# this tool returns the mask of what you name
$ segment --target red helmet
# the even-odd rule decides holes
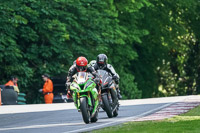
[[[87,66],[88,62],[86,58],[81,56],[82,57],[78,57],[76,61],[76,68],[78,72],[85,72],[87,70]]]

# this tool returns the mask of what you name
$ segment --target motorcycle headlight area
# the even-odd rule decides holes
[[[88,81],[86,85],[85,84],[85,88],[86,88],[92,84],[93,82],[92,81]]]

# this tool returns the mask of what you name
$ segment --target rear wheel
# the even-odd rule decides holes
[[[80,97],[80,108],[82,115],[82,117],[85,123],[88,124],[90,120],[90,111],[89,111],[86,97],[82,97],[81,99]]]
[[[102,98],[104,109],[107,114],[108,117],[111,118],[112,118],[112,110],[108,100],[108,95],[106,94],[102,96]]]

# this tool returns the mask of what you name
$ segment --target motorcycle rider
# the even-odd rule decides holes
[[[94,67],[90,67],[86,66],[88,65],[88,62],[86,58],[81,56],[82,57],[78,57],[76,61],[77,62],[74,62],[72,66],[70,68],[68,72],[67,80],[66,84],[67,86],[67,88],[69,91],[69,87],[72,81],[74,80],[73,75],[74,75],[78,72],[88,72],[92,74],[94,76],[95,80],[94,80],[96,84],[99,84],[100,79],[99,78],[99,77],[96,72],[93,68]],[[68,96],[70,92],[68,91]],[[98,87],[97,88],[98,90]]]
[[[108,60],[107,56],[104,54],[99,54],[97,57],[96,62],[94,65],[94,61],[89,64],[92,66],[93,66],[94,70],[98,70],[101,69],[106,71],[112,75],[112,77],[116,84],[116,88],[118,97],[120,100],[122,97],[120,93],[119,86],[119,81],[120,77],[119,76],[116,72],[112,65],[111,64],[107,64],[107,60]]]

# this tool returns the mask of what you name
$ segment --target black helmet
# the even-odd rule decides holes
[[[97,57],[97,64],[101,70],[102,69],[105,68],[107,64],[107,56],[104,54],[99,54]]]

